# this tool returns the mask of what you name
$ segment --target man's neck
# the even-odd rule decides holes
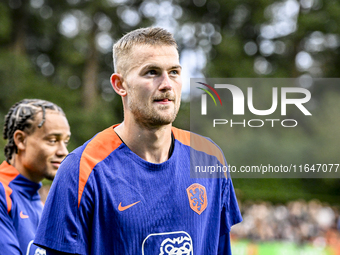
[[[10,159],[10,164],[15,168],[19,171],[18,172],[26,178],[32,181],[33,182],[38,183],[42,181],[41,177],[40,179],[36,174],[30,174],[30,173],[24,166],[23,161],[22,163],[22,158],[17,154],[13,154],[11,161]]]
[[[148,128],[138,125],[130,125],[125,122],[117,126],[114,130],[122,140],[130,149],[132,151],[140,157],[145,160],[152,163],[161,163],[166,161],[169,157],[169,150],[171,146],[171,124],[155,128]]]

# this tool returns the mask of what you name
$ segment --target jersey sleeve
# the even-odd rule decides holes
[[[231,178],[229,171],[222,171],[214,176],[222,179],[222,208],[221,217],[220,236],[227,234],[229,237],[229,233],[232,226],[242,221],[242,217],[239,208]],[[222,166],[226,166],[228,169],[228,164],[220,147],[213,141],[209,138],[205,137],[205,139],[209,140],[217,148],[217,152],[212,153],[216,158]]]
[[[231,250],[230,240],[230,236],[229,233],[224,235],[223,235],[219,237],[218,255],[232,255]]]
[[[1,254],[21,255],[20,247],[19,244],[15,229],[13,223],[13,222],[8,212],[6,199],[5,192],[3,185],[0,182],[0,238],[0,248]]]
[[[82,207],[78,209],[78,192],[79,170],[79,157],[71,152],[65,159],[59,168],[48,195],[41,219],[39,224],[34,243],[39,246],[48,250],[51,249],[62,252],[81,254],[87,254],[87,246],[89,242],[87,241],[90,225],[91,227],[89,212],[90,210],[89,205],[92,203],[83,203]],[[88,190],[84,190],[82,199],[85,197],[91,199],[91,194],[88,194]]]
[[[229,179],[226,179],[225,187],[223,190],[222,198],[223,204],[222,208],[221,217],[220,235],[229,234],[231,227],[236,224],[242,221],[242,217],[239,209],[238,204],[235,193],[231,178],[227,178]]]

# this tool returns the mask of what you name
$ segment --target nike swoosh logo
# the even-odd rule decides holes
[[[120,211],[124,211],[129,208],[135,205],[141,201],[138,201],[134,203],[126,206],[122,206],[121,203],[119,204],[118,209]]]
[[[22,211],[20,213],[20,218],[25,219],[30,217],[28,215],[24,215]]]

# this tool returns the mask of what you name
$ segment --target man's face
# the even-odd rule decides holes
[[[126,70],[123,85],[127,92],[125,99],[125,120],[131,116],[136,122],[144,126],[155,127],[172,123],[175,119],[179,109],[180,105],[182,81],[181,80],[181,67],[179,63],[179,57],[176,48],[172,46],[142,46],[138,45],[133,47],[128,64],[128,70]]]
[[[67,156],[68,152],[66,147],[68,143],[71,134],[68,122],[65,116],[56,111],[46,110],[45,121],[41,128],[36,127],[33,133],[27,135],[25,148],[22,159],[22,164],[25,175],[29,177],[30,180],[38,182],[45,178],[53,180],[62,160]],[[42,120],[42,113],[38,113],[36,118],[38,119],[37,124]]]

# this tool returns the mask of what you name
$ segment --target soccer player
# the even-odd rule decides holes
[[[33,241],[43,208],[38,191],[41,186],[40,182],[45,178],[52,180],[61,162],[69,152],[66,147],[70,137],[70,128],[64,113],[61,108],[50,102],[37,99],[24,99],[11,107],[5,118],[5,123],[3,131],[4,140],[8,140],[4,150],[6,159],[0,166],[0,254],[20,255],[26,255],[30,254],[41,255],[45,254],[44,250],[34,245]]]
[[[217,254],[230,254],[229,232],[232,225],[240,222],[241,218],[231,179],[227,178],[190,178],[191,159],[202,165],[225,165],[225,159],[219,148],[210,140],[172,126],[180,106],[181,92],[181,69],[176,42],[170,33],[160,28],[143,28],[131,32],[122,37],[114,46],[113,50],[115,73],[110,77],[114,91],[122,97],[124,112],[124,121],[99,133],[83,145],[68,155],[62,164],[52,185],[34,243],[47,249],[47,254],[186,254],[212,255]]]

